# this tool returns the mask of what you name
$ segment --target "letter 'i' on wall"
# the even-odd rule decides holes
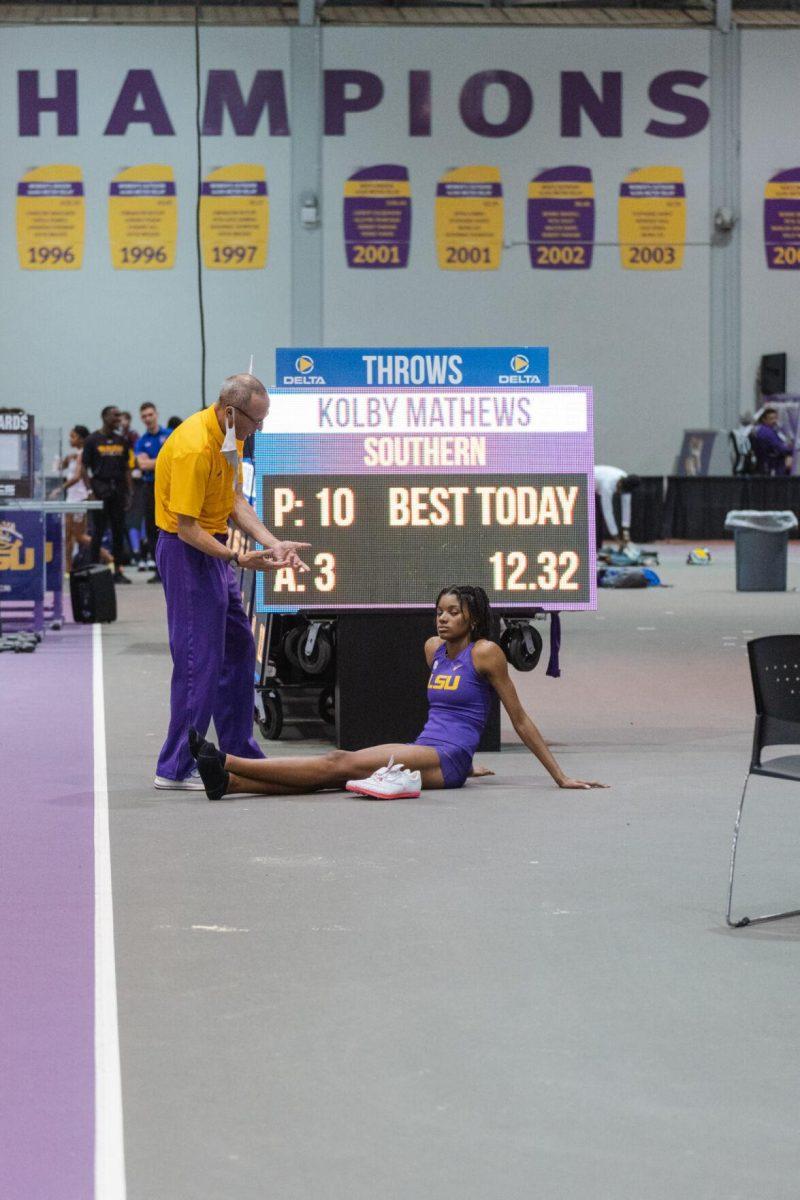
[[[586,269],[591,266],[594,236],[595,213],[594,186],[590,168],[577,166],[563,166],[540,172],[529,184],[527,215],[528,237],[531,266],[538,269],[567,270]]]
[[[622,266],[626,269],[655,271],[681,269],[683,262],[686,233],[686,198],[683,172],[681,168],[666,166],[654,166],[631,171],[621,184],[618,206],[618,236]]]
[[[402,268],[408,266],[411,229],[411,195],[408,169],[402,165],[384,164],[358,170],[345,181],[343,215],[345,248],[348,267],[373,269]]]
[[[435,216],[435,228],[438,264],[441,270],[477,271],[498,269],[501,260],[504,230],[504,213],[502,184],[499,167],[474,165],[447,170],[437,185]]]
[[[20,267],[27,270],[76,270],[82,267],[85,223],[85,199],[81,168],[69,165],[53,164],[29,170],[17,185],[16,217],[18,254]]]
[[[800,168],[794,168],[774,174],[765,186],[764,215],[764,233],[767,264],[769,269],[794,270],[800,269]]]
[[[108,219],[112,266],[120,270],[161,270],[171,268],[175,265],[178,221],[176,189],[172,167],[160,164],[146,164],[121,170],[110,183]]]
[[[269,224],[269,198],[264,165],[240,163],[218,168],[210,172],[201,184],[200,205],[200,226],[204,267],[215,270],[253,270],[265,268],[268,254]]]

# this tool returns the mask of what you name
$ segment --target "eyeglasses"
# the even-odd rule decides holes
[[[259,430],[262,428],[264,418],[256,420],[245,411],[238,406],[230,404],[226,405],[226,409],[232,409],[240,413],[253,425],[254,429]]]

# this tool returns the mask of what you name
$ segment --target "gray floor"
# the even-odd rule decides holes
[[[800,1174],[797,1064],[799,918],[732,934],[723,922],[730,839],[753,726],[745,646],[749,635],[799,631],[797,594],[735,594],[731,547],[719,546],[711,568],[688,568],[683,547],[664,547],[661,574],[672,590],[601,593],[599,612],[565,618],[562,680],[535,674],[517,677],[523,700],[569,770],[613,785],[608,792],[560,793],[518,744],[487,758],[497,777],[397,804],[370,804],[343,795],[212,804],[196,796],[155,794],[150,788],[154,758],[165,724],[169,667],[160,589],[138,585],[122,592],[120,621],[104,631],[114,887],[129,1200],[702,1200],[797,1200]],[[755,781],[742,840],[739,912],[800,904],[796,862],[800,816],[791,784]],[[792,547],[789,585],[800,585],[800,549]],[[299,750],[281,741],[276,754]]]

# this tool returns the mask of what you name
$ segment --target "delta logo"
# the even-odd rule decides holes
[[[321,375],[313,374],[315,363],[311,356],[301,354],[295,361],[294,365],[298,375],[283,375],[282,383],[286,386],[309,385],[325,385],[325,379]]]
[[[515,384],[538,385],[542,383],[539,375],[529,374],[530,362],[526,354],[518,353],[511,357],[509,364],[510,374],[500,374],[497,381],[502,384]]]

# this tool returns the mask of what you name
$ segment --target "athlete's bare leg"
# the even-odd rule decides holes
[[[420,770],[423,789],[436,789],[445,787],[437,751],[433,747],[404,744],[387,744],[356,751],[335,750],[320,756],[274,758],[263,760],[226,756],[225,769],[231,774],[227,794],[253,793],[271,795],[304,794],[326,788],[342,788],[349,779],[364,778],[380,767],[387,765],[391,756],[410,770]]]

